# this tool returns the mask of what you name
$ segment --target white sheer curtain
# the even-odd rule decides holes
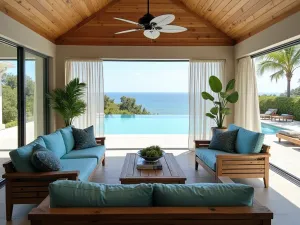
[[[73,123],[74,126],[80,128],[85,128],[89,126],[93,125],[95,130],[95,136],[99,137],[103,136],[104,132],[104,89],[103,66],[103,61],[99,59],[71,59],[66,61],[65,66],[65,73],[66,83],[75,78],[79,78],[80,81],[87,84],[86,93],[84,99],[87,105],[87,109],[85,113],[81,116],[75,119]]]
[[[261,131],[260,115],[258,94],[256,77],[255,70],[254,60],[250,57],[246,57],[238,60],[238,64],[236,76],[236,90],[239,94],[239,101],[235,104],[234,117],[234,123],[239,126],[243,127],[247,129],[259,132]]]
[[[201,94],[204,90],[214,96],[216,95],[210,90],[209,83],[209,77],[213,75],[218,77],[221,81],[225,81],[225,60],[197,60],[199,61],[191,60],[189,67],[189,141],[188,145],[191,150],[194,148],[194,140],[209,140],[211,137],[211,127],[216,126],[215,121],[205,116],[206,113],[209,112],[213,104],[209,101],[202,99]]]

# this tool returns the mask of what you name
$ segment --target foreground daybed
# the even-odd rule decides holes
[[[238,225],[242,224],[253,225],[270,225],[273,214],[270,210],[253,202],[254,189],[250,186],[239,184],[190,184],[186,185],[178,184],[149,184],[127,185],[112,185],[89,183],[66,181],[58,181],[50,185],[50,196],[45,199],[40,205],[29,213],[28,217],[32,225],[51,225],[56,224],[65,225],[70,224],[74,225],[91,224],[105,225],[120,224],[127,224],[166,225],[175,224],[194,225],[198,224],[231,225]]]
[[[230,153],[213,149],[208,149],[210,141],[204,140],[195,140],[195,168],[197,171],[199,164],[210,173],[215,176],[216,179],[221,176],[225,176],[231,178],[264,178],[264,184],[266,188],[269,186],[269,158],[270,156],[269,151],[270,147],[266,145],[262,144],[264,139],[264,135],[262,134],[246,130],[246,129],[231,124],[228,129],[230,131],[239,129],[237,136],[236,145],[239,153]]]
[[[281,131],[280,131],[276,134],[276,138],[277,137],[279,142],[281,142],[281,138],[283,140],[285,140],[297,145],[300,145],[300,133],[299,131],[283,130]]]
[[[105,148],[104,144],[105,138],[95,138],[98,146],[81,150],[73,150],[74,144],[74,140],[71,127],[67,127],[50,134],[39,137],[31,143],[10,152],[11,161],[4,163],[5,173],[2,177],[6,179],[6,220],[11,220],[13,208],[13,204],[38,204],[42,202],[48,194],[48,185],[52,182],[61,179],[88,181],[93,172],[101,162],[105,165]],[[37,172],[31,163],[30,159],[32,154],[33,147],[38,144],[47,148],[55,154],[59,159],[62,166],[61,171],[49,172]]]

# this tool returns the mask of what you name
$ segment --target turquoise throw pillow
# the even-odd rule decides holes
[[[64,140],[60,131],[59,130],[55,132],[47,135],[41,136],[43,139],[45,143],[47,149],[51,151],[59,158],[66,154],[66,148]]]
[[[114,185],[75,181],[62,180],[60,181],[56,181],[49,185],[50,203],[50,208],[77,207],[147,207],[152,206],[152,198],[153,188],[151,184],[122,185],[118,184]]]
[[[94,131],[94,127],[92,126],[89,127],[84,129],[80,129],[72,127],[73,135],[75,143],[75,148],[73,148],[77,150],[84,149],[94,147],[98,146],[97,145],[95,138]]]
[[[61,167],[60,164],[59,158],[56,157],[55,154],[44,147],[38,144],[33,148],[33,153],[31,159],[31,161],[34,167],[40,172],[46,172],[59,171]]]
[[[154,184],[153,196],[154,206],[163,207],[207,207],[248,206],[252,206],[253,202],[254,192],[254,188],[250,186],[241,184],[208,184],[202,183],[200,184],[188,184],[184,185],[176,184]]]
[[[237,153],[243,154],[260,153],[261,151],[264,140],[264,134],[247,130],[243,128],[240,128],[237,136],[236,147],[236,148]]]
[[[214,136],[213,136],[209,146],[209,149],[211,149],[223,151],[231,153],[233,153],[235,152],[236,140],[239,130],[228,131],[224,132],[222,131],[216,130]]]
[[[60,131],[62,135],[66,148],[67,153],[69,153],[74,147],[75,143],[73,135],[72,126],[67,126],[69,127],[66,127],[62,129],[60,129]]]

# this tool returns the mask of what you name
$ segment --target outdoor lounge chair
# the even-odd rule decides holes
[[[292,123],[294,119],[294,116],[289,114],[282,114],[280,115],[271,115],[271,121],[276,120],[274,121],[279,120],[279,122],[281,121],[288,122],[289,119]]]
[[[260,114],[260,118],[263,119],[271,119],[271,116],[276,115],[276,114],[278,110],[279,109],[268,109],[264,114]]]
[[[276,135],[276,138],[277,136],[279,142],[281,142],[281,139],[285,140],[297,145],[300,145],[300,132],[295,131],[281,130],[283,131],[279,131]]]

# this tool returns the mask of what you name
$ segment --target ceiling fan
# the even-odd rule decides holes
[[[138,28],[134,29],[127,30],[115,33],[116,34],[121,34],[139,31],[144,29],[144,36],[145,36],[150,39],[156,39],[160,36],[160,32],[165,33],[176,33],[183,32],[187,30],[187,28],[179,26],[173,25],[168,25],[175,20],[175,16],[171,14],[162,15],[157,17],[155,17],[151,14],[149,13],[149,9],[150,5],[149,0],[147,6],[148,12],[136,22],[125,19],[115,17],[114,19],[129,23],[134,24],[138,26]]]

